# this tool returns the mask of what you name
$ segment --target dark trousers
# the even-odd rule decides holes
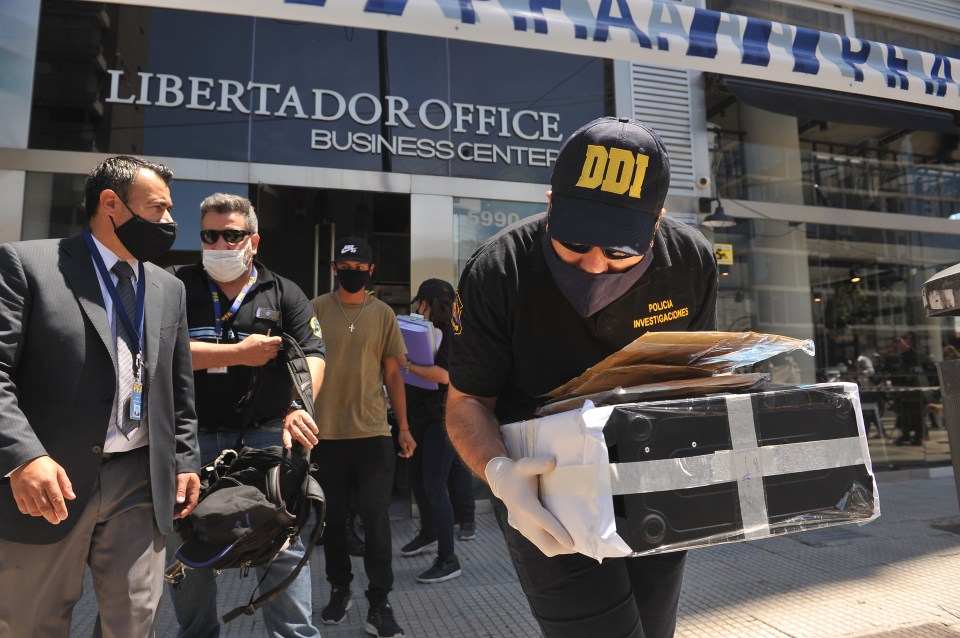
[[[455,454],[452,446],[441,423],[410,423],[411,433],[417,443],[417,447],[408,465],[410,487],[413,492],[420,511],[422,528],[426,534],[434,536],[438,541],[438,555],[448,556],[454,553],[453,510],[447,485],[451,468]]]
[[[606,638],[671,638],[674,634],[686,552],[676,552],[636,558],[605,559],[599,564],[595,559],[579,554],[562,555],[549,558],[507,523],[506,507],[495,497],[492,502],[522,587],[533,612],[546,638],[596,638],[598,632]]]
[[[326,497],[326,519],[331,522],[325,529],[324,548],[327,580],[335,587],[348,587],[353,578],[344,525],[351,499],[363,524],[365,541],[364,566],[369,585],[366,595],[373,606],[385,600],[393,585],[392,554],[389,508],[396,458],[392,439],[386,435],[367,438],[344,440],[323,440],[314,448],[312,459],[319,467],[318,476]]]
[[[454,454],[448,481],[448,488],[454,512],[455,522],[464,525],[475,525],[475,479],[472,473],[458,456]]]

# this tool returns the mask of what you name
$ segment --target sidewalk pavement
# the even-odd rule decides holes
[[[938,470],[923,470],[923,479],[902,472],[878,474],[882,517],[862,527],[845,525],[754,541],[719,545],[689,552],[676,638],[960,638],[960,514],[953,475]],[[456,545],[464,573],[457,579],[434,585],[417,584],[415,577],[430,566],[433,556],[400,557],[398,549],[416,533],[417,521],[406,518],[393,520],[395,587],[390,600],[407,636],[422,638],[536,636],[541,635],[529,612],[492,513],[478,513],[478,539]],[[355,603],[341,626],[318,625],[324,638],[363,637],[367,606],[362,594],[366,582],[360,558],[353,558]],[[220,613],[244,603],[256,581],[251,577],[239,578],[235,569],[220,576]],[[85,596],[75,609],[72,636],[90,636],[96,616],[96,607],[88,577]],[[323,555],[320,547],[312,559],[315,618],[327,601],[330,589],[323,576]],[[260,613],[224,625],[221,637],[263,636]],[[167,595],[161,603],[158,637],[175,637],[177,627]],[[597,638],[603,636],[603,627],[597,627]]]

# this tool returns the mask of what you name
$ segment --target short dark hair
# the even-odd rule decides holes
[[[200,207],[200,215],[201,223],[208,212],[225,213],[239,213],[244,219],[246,229],[254,233],[258,233],[258,219],[252,203],[246,198],[235,194],[217,193],[209,196],[202,201]]]
[[[140,170],[151,170],[167,184],[173,179],[173,173],[171,169],[161,164],[150,162],[141,158],[132,156],[115,156],[103,161],[91,170],[85,181],[85,208],[88,218],[92,218],[98,207],[101,192],[109,189],[119,194],[122,198],[126,199],[131,185]]]

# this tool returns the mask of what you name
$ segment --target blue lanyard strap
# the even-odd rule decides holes
[[[219,293],[212,279],[208,275],[207,279],[212,298],[215,324],[215,333],[217,341],[221,339],[223,330],[221,325],[236,313],[240,307],[244,298],[255,284],[257,280],[257,271],[255,266],[253,266],[250,277],[245,285],[235,299],[229,310],[225,313],[221,315],[221,306],[219,297]]]
[[[136,348],[135,356],[139,362],[142,351],[145,289],[145,279],[143,261],[138,262],[138,278],[136,290],[135,324],[128,315],[109,272],[106,267],[102,257],[93,239],[91,232],[88,228],[83,234],[84,239],[92,255],[97,269],[112,300],[114,309],[128,335],[135,338]]]

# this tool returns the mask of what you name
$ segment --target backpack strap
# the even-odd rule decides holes
[[[252,615],[261,607],[273,600],[294,581],[309,560],[325,529],[325,496],[319,484],[312,475],[316,470],[316,466],[309,466],[301,487],[301,496],[297,515],[298,521],[306,522],[312,509],[316,514],[316,523],[305,546],[304,555],[290,574],[275,586],[254,599],[252,595],[247,605],[237,607],[221,617],[226,624],[242,614]],[[282,333],[287,368],[293,385],[308,414],[313,418],[315,414],[312,389],[312,380],[305,356],[298,342],[290,334]],[[279,484],[279,465],[269,471],[267,479],[267,495],[270,501],[279,504],[283,502]],[[309,453],[298,443],[294,443],[294,449],[306,457]],[[252,391],[255,397],[259,387]],[[293,453],[284,449],[284,454]]]
[[[283,333],[282,337],[287,368],[293,385],[308,414],[314,419],[315,416],[313,397],[312,379],[305,355],[296,339],[287,333]]]
[[[311,473],[312,469],[306,473],[301,489],[301,496],[298,517],[303,520],[308,517],[312,508],[316,513],[316,523],[305,546],[304,555],[289,575],[271,589],[255,598],[252,595],[247,605],[238,607],[223,615],[222,619],[226,624],[242,614],[252,615],[259,609],[273,600],[297,578],[303,568],[309,561],[313,551],[321,537],[325,527],[325,497],[321,487]]]

